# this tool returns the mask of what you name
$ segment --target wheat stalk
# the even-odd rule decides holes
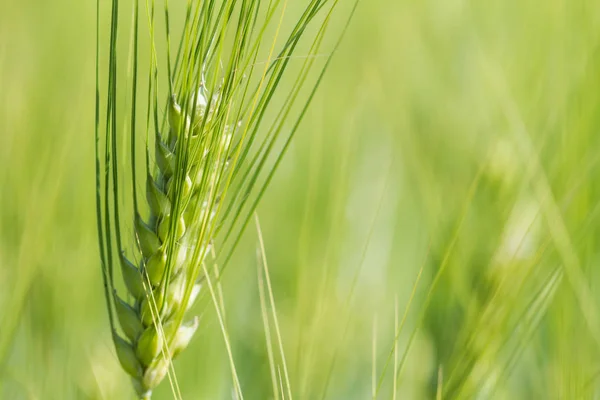
[[[136,146],[139,127],[137,107],[139,64],[139,3],[134,0],[128,85],[118,85],[119,0],[112,0],[104,134],[100,136],[100,6],[97,2],[96,127],[96,199],[100,254],[109,320],[117,355],[123,369],[130,375],[139,398],[149,399],[154,388],[168,375],[175,397],[181,397],[171,362],[189,343],[199,325],[198,317],[188,318],[187,314],[199,293],[203,277],[211,281],[204,263],[220,231],[221,248],[227,248],[224,267],[299,125],[331,58],[327,59],[284,142],[284,146],[272,164],[268,161],[302,88],[319,53],[323,37],[338,0],[310,0],[277,52],[277,40],[269,43],[263,37],[270,24],[277,20],[277,33],[281,28],[287,1],[273,0],[265,7],[257,0],[189,1],[174,61],[171,57],[170,11],[168,0],[164,1],[166,55],[161,58],[157,50],[155,29],[157,7],[154,0],[147,1],[150,53],[146,110],[145,167],[145,201],[139,201],[137,184],[140,167],[136,160]],[[320,13],[324,16],[310,43],[309,55],[305,57],[273,121],[267,124],[265,116],[301,38],[307,35],[307,27]],[[121,148],[117,125],[122,88],[129,85],[132,89],[127,104],[130,110],[129,153]],[[131,215],[125,215],[119,189],[130,184]],[[133,231],[132,246],[125,246],[121,226],[130,223]],[[113,265],[118,265],[126,291],[118,292]],[[130,173],[117,160],[128,153],[131,164]],[[159,79],[166,81],[168,92],[164,98],[160,90]],[[264,47],[268,49],[266,62],[258,59]],[[263,169],[270,169],[264,181],[259,180]],[[164,114],[158,103],[167,97]],[[159,65],[166,65],[166,74],[159,69]],[[100,154],[104,144],[104,159]],[[281,11],[279,19],[273,17]]]

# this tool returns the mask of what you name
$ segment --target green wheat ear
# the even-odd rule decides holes
[[[155,0],[147,3],[151,57],[147,67],[148,85],[145,123],[145,167],[142,172],[135,159],[138,130],[137,107],[139,64],[139,4],[134,0],[131,63],[127,84],[118,84],[119,0],[112,0],[109,49],[108,86],[105,99],[100,89],[100,5],[97,1],[96,126],[96,208],[105,297],[116,354],[124,371],[131,376],[138,398],[149,399],[154,389],[167,375],[177,396],[171,361],[186,348],[199,326],[199,319],[187,314],[200,292],[204,260],[217,237],[225,255],[225,265],[302,119],[329,62],[327,58],[287,138],[280,138],[283,127],[314,63],[331,16],[339,0],[311,0],[276,54],[274,43],[266,43],[263,35],[269,24],[278,24],[277,12],[285,10],[285,2],[274,0],[265,8],[259,0],[233,0],[189,2],[175,60],[171,63],[168,1],[164,2],[167,52],[162,58],[155,52]],[[303,58],[290,90],[278,106],[278,117],[266,127],[263,119],[296,48],[312,20],[321,13],[323,17],[312,39],[308,56]],[[116,130],[122,87],[132,87],[126,103],[130,110],[129,149],[120,149],[122,131]],[[131,214],[125,213],[119,192],[122,187],[131,187]],[[267,162],[276,142],[283,139],[284,146],[271,165]],[[100,100],[106,100],[104,135],[100,135]],[[129,226],[133,234],[126,249],[121,230],[121,224]],[[264,51],[268,50],[265,68],[256,68],[259,55]],[[122,285],[116,285],[113,265],[120,266]],[[138,194],[139,178],[145,180],[144,201]],[[165,79],[169,92],[160,94],[158,79]],[[125,168],[116,161],[127,156],[130,160],[130,169]],[[265,167],[270,170],[264,180],[258,179]],[[166,65],[166,73],[159,69],[161,59]],[[104,144],[104,158],[99,154]],[[159,101],[167,104],[159,108]]]
[[[146,196],[149,212],[148,220],[144,222],[138,214],[134,224],[140,258],[139,266],[134,266],[125,256],[121,257],[122,276],[130,295],[134,300],[132,306],[115,296],[115,310],[122,329],[129,342],[115,335],[115,344],[123,348],[118,353],[123,368],[133,377],[135,389],[141,397],[152,391],[161,381],[168,371],[168,363],[163,362],[161,351],[166,342],[172,358],[180,353],[187,345],[198,326],[198,318],[186,323],[181,322],[200,290],[200,283],[195,282],[196,277],[190,273],[193,269],[196,238],[206,220],[192,211],[198,203],[202,204],[211,200],[205,197],[201,182],[194,184],[188,172],[183,176],[181,184],[175,183],[174,165],[181,165],[183,155],[177,148],[178,141],[198,139],[203,136],[201,131],[190,132],[189,127],[183,130],[183,136],[179,137],[180,121],[184,120],[181,108],[173,99],[169,106],[169,135],[171,144],[166,143],[160,135],[156,139],[156,160],[163,158],[163,162],[157,162],[158,168],[155,176],[147,175]],[[227,165],[224,155],[228,154],[231,134],[228,134],[215,151],[222,156],[211,162],[207,162],[208,155],[197,152],[195,157],[186,161],[190,172],[202,165],[202,169],[215,176]],[[173,215],[171,205],[180,200],[182,204]],[[209,193],[214,192],[214,181],[209,183]],[[191,294],[186,296],[187,287],[192,287]],[[214,216],[214,212],[208,212],[209,221]],[[169,254],[173,259],[168,269]],[[206,254],[206,249],[201,249],[200,254]],[[150,290],[140,291],[145,286]]]

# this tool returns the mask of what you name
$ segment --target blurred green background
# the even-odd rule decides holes
[[[279,322],[295,399],[369,399],[378,387],[378,398],[419,399],[600,399],[599,239],[600,235],[600,2],[581,0],[491,0],[363,0],[339,51],[286,159],[279,169],[259,209]],[[95,1],[1,0],[0,5],[0,399],[132,399],[129,381],[118,365],[110,337],[102,293],[94,208],[93,124]],[[245,399],[273,398],[258,291],[255,229],[251,225],[223,279],[228,330]],[[232,399],[231,374],[218,322],[209,299],[198,305],[202,325],[190,346],[175,363],[178,381],[185,399]],[[167,382],[156,391],[156,400],[173,398]],[[395,324],[402,328],[394,355]],[[340,33],[340,21],[330,31],[332,37]],[[394,370],[407,353],[394,381]]]

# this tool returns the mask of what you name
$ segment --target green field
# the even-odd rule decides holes
[[[504,1],[433,0],[362,0],[292,143],[257,208],[264,244],[263,258],[254,218],[248,225],[219,282],[224,304],[224,324],[244,399],[600,399],[600,3],[586,0]],[[0,5],[0,399],[134,399],[130,380],[120,367],[111,338],[103,292],[96,223],[94,136],[96,5],[94,1],[1,0]],[[165,379],[152,399],[235,399],[231,365],[214,303],[206,286],[191,314],[200,316],[200,326],[191,343],[174,363],[180,398]],[[318,72],[331,54],[354,2],[341,0],[315,63]],[[101,77],[105,90],[110,2],[102,0],[101,6]],[[117,52],[126,71],[132,2],[121,0],[122,41]],[[283,30],[299,15],[306,0],[292,0],[287,7]],[[289,69],[298,69],[310,55],[305,42],[290,60]],[[183,3],[171,0],[173,30],[183,23]],[[127,245],[133,244],[131,219],[123,219]],[[141,43],[149,43],[145,21],[140,30]],[[274,29],[266,30],[263,40],[273,41]],[[268,263],[269,281],[265,281],[264,260]],[[223,256],[207,266],[222,265]],[[256,65],[266,64],[262,52]],[[282,129],[289,133],[293,118]],[[126,192],[119,200],[130,204]]]

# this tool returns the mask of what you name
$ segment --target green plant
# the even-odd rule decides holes
[[[278,42],[288,2],[273,0],[266,7],[258,0],[235,0],[188,2],[176,52],[172,52],[171,11],[168,1],[164,2],[165,43],[156,36],[156,3],[147,2],[149,58],[145,129],[140,129],[138,106],[138,77],[142,74],[139,1],[134,2],[129,71],[125,86],[122,82],[117,61],[120,23],[118,0],[113,0],[110,21],[108,80],[106,93],[100,93],[100,13],[98,8],[96,83],[96,198],[99,244],[106,300],[112,334],[118,358],[123,368],[132,378],[137,395],[141,398],[150,398],[154,388],[168,375],[175,396],[179,392],[171,362],[188,344],[199,325],[197,317],[189,319],[186,313],[193,304],[207,271],[204,265],[218,236],[225,264],[291,140],[322,77],[328,62],[315,77],[310,74],[337,0],[311,0],[283,42]],[[293,75],[285,96],[280,99],[275,93],[282,82],[288,82],[287,72],[292,55],[302,46],[301,38],[310,35],[308,54]],[[136,158],[139,131],[145,131],[145,161],[142,168]],[[313,79],[312,88],[299,111],[293,107],[308,79]],[[133,239],[127,255],[122,227],[133,220]],[[124,134],[116,127],[125,120],[120,105],[125,94],[125,110],[130,119]],[[100,134],[101,98],[106,100],[104,135]],[[283,138],[284,124],[295,113],[297,121]],[[138,194],[138,182],[145,178],[145,203]],[[269,158],[278,141],[284,139],[274,161]],[[275,31],[273,43],[267,44],[265,36],[272,27]],[[115,269],[120,269],[124,290],[117,285]],[[120,157],[129,157],[130,168],[119,162]],[[166,99],[166,111],[162,114],[159,99]],[[161,58],[158,49],[164,43],[167,53]],[[129,152],[120,144],[129,136]],[[130,205],[122,203],[122,197],[131,197]],[[271,107],[279,110],[272,116],[268,111]],[[166,93],[161,89],[160,82],[166,83]],[[317,17],[320,25],[311,27]],[[132,92],[124,92],[129,84]],[[266,56],[266,63],[257,62]]]

